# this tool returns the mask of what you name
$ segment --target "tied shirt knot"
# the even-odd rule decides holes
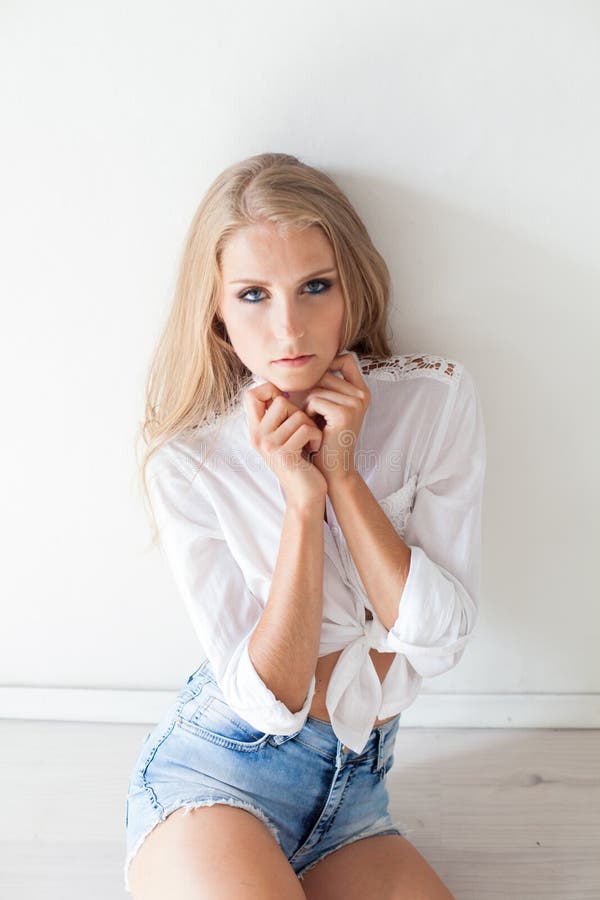
[[[326,695],[326,705],[333,728],[341,741],[356,752],[361,752],[368,739],[382,702],[382,689],[380,680],[369,654],[370,649],[377,646],[380,641],[385,640],[386,630],[378,619],[372,617],[364,622],[361,633],[343,649],[329,682]],[[357,718],[351,714],[358,703],[367,711],[363,719],[363,726],[358,731],[346,725]]]

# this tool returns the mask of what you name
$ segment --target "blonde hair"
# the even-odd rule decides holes
[[[221,420],[240,402],[240,394],[253,376],[235,353],[218,310],[222,282],[220,264],[223,249],[229,237],[241,228],[266,221],[278,224],[282,231],[320,225],[332,245],[346,309],[340,345],[361,354],[389,357],[391,352],[385,332],[390,298],[390,277],[386,262],[374,246],[363,223],[347,197],[327,174],[300,161],[296,156],[281,153],[261,153],[225,168],[209,187],[194,216],[184,242],[172,304],[150,362],[145,393],[145,416],[135,439],[144,441],[144,454],[140,468],[144,499],[149,499],[146,474],[149,460],[166,442],[184,433]],[[156,544],[157,528],[150,503],[153,525],[152,544]]]

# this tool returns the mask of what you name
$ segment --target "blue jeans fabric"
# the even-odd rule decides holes
[[[372,730],[365,749],[359,755],[341,743],[329,723],[309,715],[302,729],[290,735],[271,735],[257,730],[228,707],[207,659],[191,676],[159,723],[148,733],[140,749],[131,774],[126,802],[125,822],[127,847],[124,876],[125,890],[129,892],[128,865],[150,830],[176,809],[223,803],[245,808],[263,821],[278,843],[299,878],[327,854],[359,838],[385,834],[407,834],[408,828],[391,820],[385,778],[394,761],[394,746],[401,714]]]

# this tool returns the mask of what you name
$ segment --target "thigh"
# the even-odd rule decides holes
[[[329,854],[307,871],[302,878],[302,886],[308,900],[456,900],[434,870],[420,853],[405,837],[398,835],[380,835],[357,840]]]
[[[301,900],[306,897],[293,869],[267,827],[254,815],[240,808],[217,804],[189,810],[177,809],[149,832],[131,863],[129,878],[134,900],[215,900],[272,900],[279,900],[283,897],[293,900]]]

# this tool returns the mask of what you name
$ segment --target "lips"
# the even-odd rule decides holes
[[[307,364],[310,360],[314,358],[313,354],[294,357],[295,358],[282,358],[273,361],[273,365],[276,365],[282,368],[292,369],[299,368]]]
[[[300,354],[290,357],[279,358],[279,359],[273,361],[279,362],[280,361],[289,361],[291,360],[303,358],[308,356],[311,354]]]

